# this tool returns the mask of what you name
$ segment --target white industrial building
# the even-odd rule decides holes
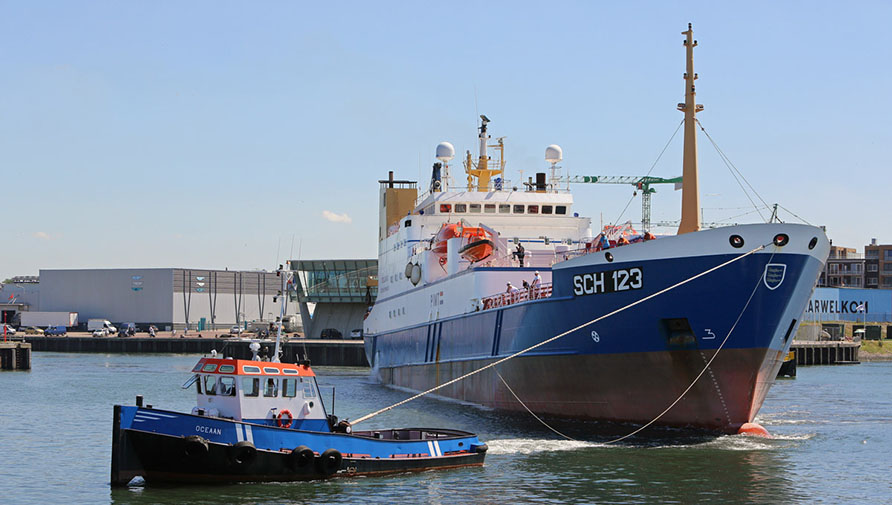
[[[254,320],[274,320],[280,313],[280,300],[274,300],[281,288],[281,278],[274,272],[171,268],[134,268],[130,269],[96,269],[40,270],[39,283],[23,289],[14,285],[3,285],[6,302],[13,301],[8,297],[14,294],[15,306],[4,307],[13,310],[77,312],[81,324],[92,318],[108,319],[114,323],[133,322],[143,328],[153,324],[161,330],[202,329],[224,329],[232,325]],[[289,304],[289,313],[295,312],[293,304]]]

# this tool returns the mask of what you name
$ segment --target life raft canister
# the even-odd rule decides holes
[[[284,428],[290,428],[293,422],[293,416],[288,409],[283,410],[277,415],[276,420],[278,426]],[[287,415],[287,420],[283,421],[283,420]]]

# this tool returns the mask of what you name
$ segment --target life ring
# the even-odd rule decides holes
[[[296,471],[304,468],[313,463],[315,456],[314,452],[308,447],[302,444],[291,451],[288,462],[291,468]]]
[[[276,420],[278,426],[284,428],[290,428],[293,422],[293,416],[288,409],[283,410],[277,415]],[[283,421],[283,419],[287,414],[287,422]]]
[[[321,456],[316,461],[316,468],[318,472],[324,476],[330,476],[337,472],[340,468],[342,461],[342,456],[340,452],[335,449],[331,448],[323,452]]]
[[[250,464],[256,457],[257,453],[256,447],[251,442],[245,441],[241,441],[232,446],[230,454],[233,463],[239,466]]]

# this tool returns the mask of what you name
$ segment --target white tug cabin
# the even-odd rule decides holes
[[[227,358],[203,357],[193,369],[195,375],[182,386],[186,389],[194,384],[197,392],[197,405],[192,410],[193,415],[215,417],[292,429],[327,432],[331,432],[314,373],[307,364],[297,364]]]

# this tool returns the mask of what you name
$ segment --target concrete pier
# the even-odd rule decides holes
[[[30,370],[31,366],[31,344],[24,342],[15,342],[10,341],[6,342],[0,342],[0,370]]]
[[[858,355],[860,348],[860,342],[842,341],[800,341],[794,340],[791,346],[791,350],[795,351],[797,365],[822,365],[845,364],[856,364],[860,363]]]
[[[138,337],[119,338],[115,337],[104,338],[82,337],[27,337],[34,351],[71,352],[127,353],[173,353],[206,354],[213,350],[225,355],[241,359],[250,359],[252,354],[248,347],[249,341],[233,339],[213,338],[160,338]],[[294,362],[300,359],[308,358],[314,366],[369,366],[361,340],[325,340],[300,338],[290,340],[284,343],[282,360],[286,362]],[[272,355],[275,345],[274,340],[263,340],[261,345],[268,355]]]

